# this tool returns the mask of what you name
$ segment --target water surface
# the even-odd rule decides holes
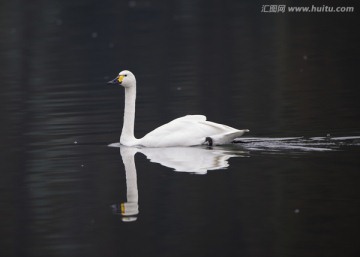
[[[355,25],[356,14],[261,14],[261,3],[230,1],[96,1],[74,0],[70,1],[0,1],[1,120],[0,241],[0,256],[310,256],[358,256],[359,206],[359,141],[360,131],[358,57],[359,34]],[[124,94],[123,89],[106,85],[121,69],[131,69],[137,77],[138,89],[135,134],[140,137],[163,123],[185,114],[203,114],[213,121],[251,130],[239,143],[224,147],[159,150],[139,149],[127,155],[129,161],[124,161],[119,148],[107,146],[119,141],[122,122]]]

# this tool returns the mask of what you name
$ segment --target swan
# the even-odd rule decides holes
[[[229,126],[208,121],[204,115],[188,115],[173,120],[155,129],[147,134],[143,138],[137,139],[134,135],[135,109],[136,95],[136,79],[133,73],[128,70],[122,70],[116,78],[108,82],[110,84],[120,85],[125,88],[125,99],[124,118],[122,131],[120,139],[120,144],[127,146],[152,147],[196,146],[197,145],[220,145],[232,143],[235,138],[242,136],[246,132],[250,132],[247,129],[239,130]]]

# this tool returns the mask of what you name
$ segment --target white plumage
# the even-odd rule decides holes
[[[122,85],[125,89],[125,98],[124,121],[120,142],[122,145],[129,146],[160,147],[185,146],[192,146],[205,144],[218,145],[229,144],[236,138],[242,136],[244,133],[250,131],[246,129],[240,130],[225,125],[207,121],[205,115],[189,115],[175,119],[170,122],[163,125],[150,132],[140,139],[136,139],[134,135],[135,109],[136,93],[136,80],[134,75],[129,71],[125,70],[125,71],[120,72],[118,77],[111,81],[109,83]]]

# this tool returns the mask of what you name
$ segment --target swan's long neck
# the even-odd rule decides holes
[[[135,113],[136,91],[136,86],[131,86],[133,87],[129,87],[125,88],[125,101],[124,116],[123,127],[120,139],[120,143],[124,144],[125,145],[131,145],[135,144],[136,139],[134,136],[134,131]]]

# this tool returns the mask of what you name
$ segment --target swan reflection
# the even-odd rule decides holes
[[[228,159],[232,157],[242,157],[246,156],[246,153],[242,151],[235,151],[225,150],[225,148],[188,147],[171,147],[167,148],[141,148],[137,151],[145,155],[151,162],[158,163],[164,166],[175,170],[179,172],[186,172],[198,174],[206,174],[208,170],[213,170],[224,169],[229,166]]]
[[[124,163],[126,179],[127,195],[127,201],[118,205],[113,205],[114,213],[121,213],[123,222],[130,222],[138,220],[136,216],[139,212],[138,201],[138,197],[137,176],[135,162],[134,157],[138,149],[131,147],[120,147],[120,154]]]
[[[135,162],[135,154],[139,152],[145,155],[151,162],[158,163],[179,172],[186,172],[196,174],[206,174],[208,170],[213,170],[224,169],[229,166],[228,159],[232,157],[246,157],[249,155],[245,152],[240,150],[234,150],[221,147],[214,148],[196,147],[180,147],[158,148],[140,148],[123,146],[117,143],[109,145],[111,147],[119,147],[121,156],[124,164],[126,177],[127,195],[127,201],[118,205],[113,205],[114,212],[119,213],[123,216],[122,220],[126,222],[133,221],[137,219],[136,215],[139,213],[138,198],[137,176]]]

